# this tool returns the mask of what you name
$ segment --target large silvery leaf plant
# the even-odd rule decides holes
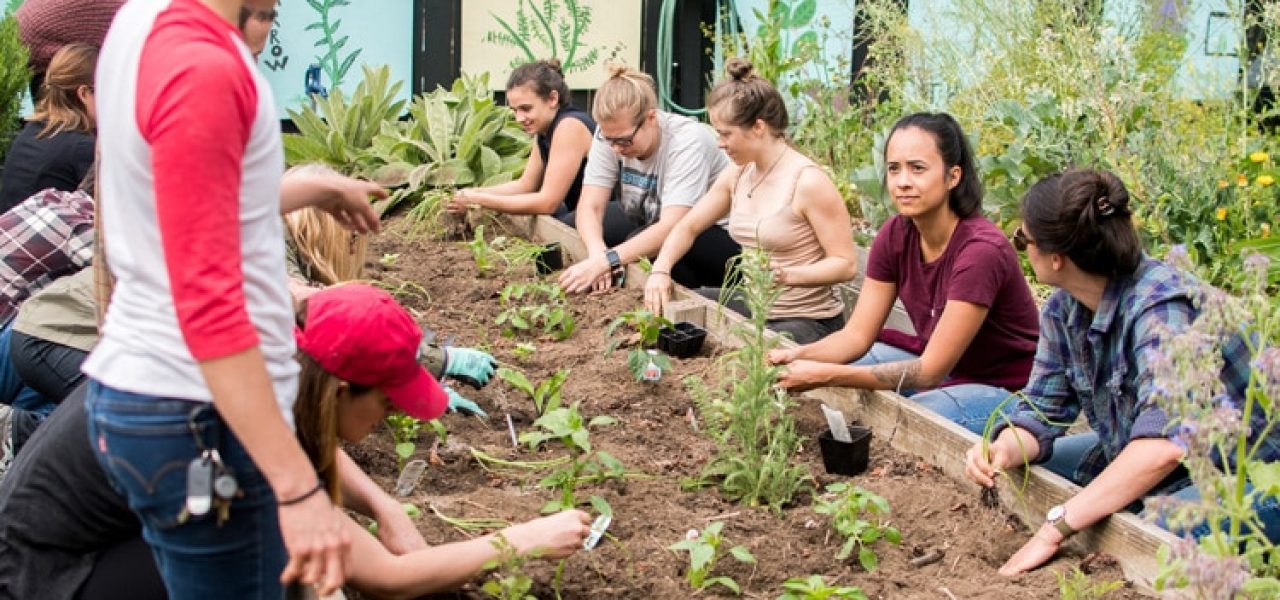
[[[337,87],[326,97],[313,96],[314,106],[305,106],[298,110],[288,109],[289,116],[297,127],[300,133],[283,136],[287,164],[323,163],[344,174],[371,177],[382,163],[369,152],[375,137],[389,124],[394,124],[403,113],[406,101],[398,98],[403,82],[390,83],[390,69],[386,66],[373,68],[364,66],[364,77],[348,100]]]

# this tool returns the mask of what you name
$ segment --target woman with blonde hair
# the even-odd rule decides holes
[[[659,110],[653,80],[649,75],[624,66],[612,66],[610,75],[597,91],[592,110],[597,125],[574,223],[590,255],[564,271],[559,282],[569,292],[609,289],[617,280],[625,264],[656,255],[673,228],[695,205],[730,162],[718,147],[710,129],[691,119]],[[720,223],[699,234],[682,260],[672,266],[672,279],[688,287],[721,287],[724,280],[727,261],[741,250]],[[617,202],[609,201],[618,188]]]
[[[9,147],[0,184],[0,213],[5,212],[29,196],[48,188],[73,192],[85,177],[94,159],[96,116],[94,102],[94,75],[98,52],[97,47],[81,44],[68,44],[56,53],[50,63],[35,111]]]
[[[844,324],[843,307],[831,286],[852,279],[857,269],[850,220],[843,201],[830,177],[812,160],[790,147],[785,135],[788,119],[785,103],[774,85],[756,74],[749,60],[733,58],[725,68],[730,77],[713,88],[707,104],[711,121],[719,138],[719,145],[735,164],[723,171],[706,194],[671,231],[653,265],[645,290],[645,305],[659,315],[672,290],[671,270],[679,257],[687,253],[695,237],[727,216],[729,236],[744,247],[758,247],[769,251],[776,278],[785,288],[769,316],[769,328],[790,334],[798,343],[810,343],[839,330]],[[728,305],[744,312],[745,306],[730,300]]]

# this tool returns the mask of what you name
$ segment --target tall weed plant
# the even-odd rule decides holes
[[[734,328],[743,346],[723,357],[721,365],[722,381],[730,383],[712,388],[692,387],[695,400],[702,410],[707,425],[705,429],[717,444],[717,453],[703,469],[703,479],[716,481],[726,496],[753,506],[767,506],[776,511],[791,503],[796,495],[812,487],[812,476],[805,465],[796,463],[795,458],[803,439],[796,430],[794,418],[789,411],[796,405],[786,392],[773,385],[782,367],[770,365],[766,359],[768,351],[777,345],[777,339],[767,333],[765,320],[782,289],[775,281],[768,253],[758,249],[744,249],[734,268],[738,283],[736,290],[751,311],[750,319]]]

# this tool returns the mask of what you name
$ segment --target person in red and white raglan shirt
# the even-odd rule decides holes
[[[144,523],[144,535],[156,555],[171,598],[282,598],[282,582],[299,580],[326,595],[342,585],[348,537],[315,472],[292,432],[292,405],[297,389],[293,310],[286,283],[284,237],[279,213],[306,206],[319,206],[356,231],[377,230],[369,195],[386,195],[376,185],[340,177],[301,180],[282,189],[283,151],[272,95],[235,25],[246,14],[273,14],[275,0],[131,0],[118,12],[102,49],[96,81],[101,159],[100,224],[108,265],[116,283],[106,313],[101,340],[83,367],[92,380],[87,402],[89,438],[108,475]],[[236,488],[227,501],[196,484],[204,474],[233,478]]]

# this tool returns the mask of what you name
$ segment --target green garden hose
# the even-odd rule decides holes
[[[679,105],[671,98],[672,56],[674,42],[672,38],[677,4],[677,0],[663,0],[660,9],[656,42],[656,62],[655,69],[659,100],[663,109],[693,116],[700,116],[706,113],[706,108],[690,108]],[[717,0],[717,16],[727,10],[729,35],[735,34],[739,29],[737,9],[733,0]],[[726,35],[718,35],[714,41],[715,47],[714,59],[716,73],[722,68],[724,57],[722,43]]]

